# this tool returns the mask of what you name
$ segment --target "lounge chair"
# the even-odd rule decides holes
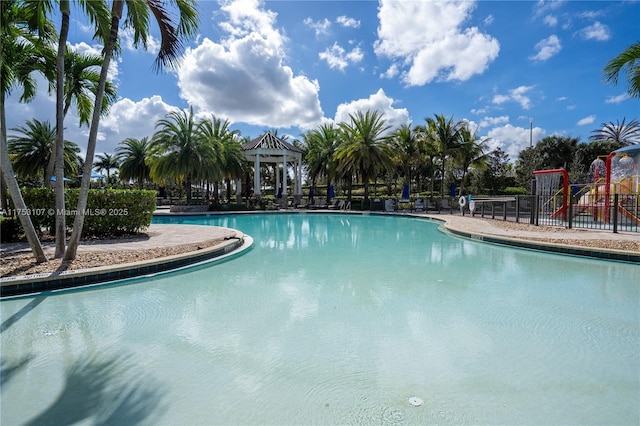
[[[421,211],[419,212],[424,211],[424,203],[422,199],[418,198],[415,202],[414,209],[416,212]]]
[[[384,202],[384,208],[385,212],[395,212],[396,210],[396,205],[395,200],[391,199],[386,199]]]
[[[337,209],[341,210],[344,209],[345,205],[345,201],[343,200],[336,200],[333,204],[328,207],[330,209]]]
[[[453,208],[452,207],[449,201],[450,200],[446,198],[442,198],[444,199],[441,199],[441,205],[440,203],[441,210],[445,210],[452,211]]]

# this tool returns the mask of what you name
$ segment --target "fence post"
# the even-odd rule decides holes
[[[613,211],[613,233],[617,233],[618,231],[618,212],[619,194],[614,194]]]
[[[573,197],[574,196],[570,195],[570,201],[568,205],[568,228],[571,229],[572,229],[573,216]]]
[[[516,210],[515,221],[517,223],[519,223],[520,213],[520,195],[516,195],[516,202],[515,206]]]

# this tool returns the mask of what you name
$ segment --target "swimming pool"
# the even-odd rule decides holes
[[[155,218],[156,223],[195,223],[235,228],[254,238],[254,248],[241,257],[208,266],[86,290],[1,301],[2,410],[0,424],[48,423],[177,424],[465,424],[469,423],[536,424],[638,424],[640,388],[640,266],[521,250],[452,237],[439,231],[437,223],[415,218],[367,215],[319,214],[251,214],[222,216]],[[417,408],[407,401],[414,396],[425,402]]]

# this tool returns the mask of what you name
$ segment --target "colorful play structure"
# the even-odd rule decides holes
[[[593,183],[587,184],[570,184],[566,169],[538,170],[533,172],[536,183],[536,194],[538,199],[542,200],[538,206],[538,214],[550,220],[561,220],[566,222],[569,217],[584,216],[588,215],[595,222],[610,224],[617,208],[618,217],[623,217],[628,221],[636,226],[640,226],[640,209],[639,205],[640,193],[640,145],[632,145],[617,150],[602,158],[598,158],[591,163],[591,173],[593,177]]]

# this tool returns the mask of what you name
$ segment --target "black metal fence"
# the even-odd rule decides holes
[[[560,226],[570,228],[583,228],[604,230],[634,232],[640,232],[640,194],[604,194],[575,192],[568,196],[566,201],[562,194],[551,196],[520,196],[481,198],[475,198],[464,207],[463,213],[482,217],[545,226]]]

